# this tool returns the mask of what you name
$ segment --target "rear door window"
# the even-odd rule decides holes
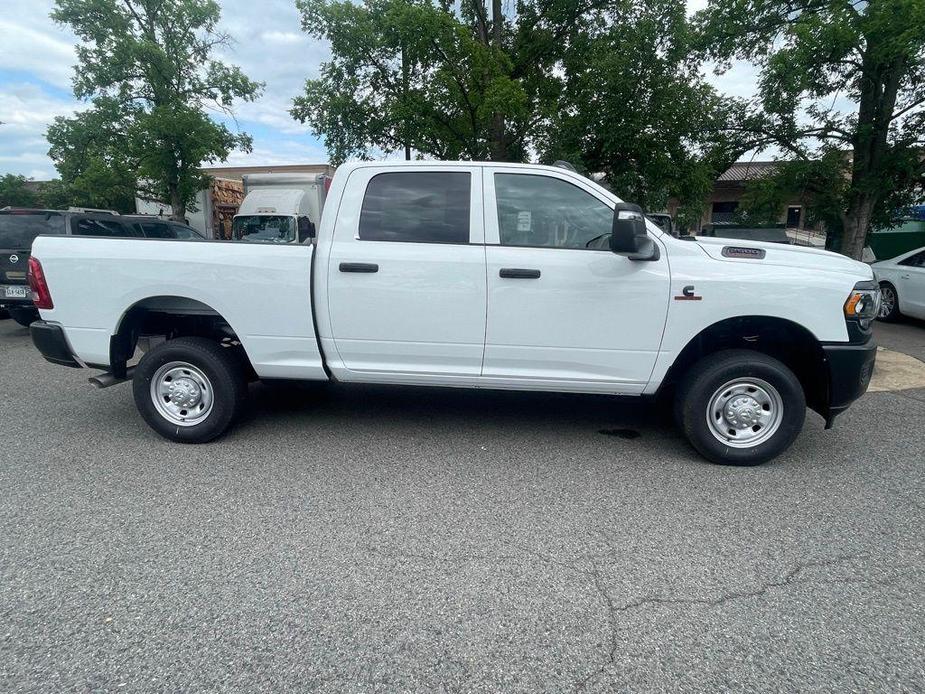
[[[199,240],[205,238],[195,230],[189,227],[176,223],[169,224],[170,232],[172,234],[171,238]]]
[[[359,224],[359,236],[360,240],[425,243],[468,244],[470,231],[470,172],[400,172],[377,174],[369,182],[362,206]]]
[[[76,235],[106,237],[139,237],[143,234],[136,224],[113,219],[89,218],[73,218],[71,225],[72,234]]]
[[[170,227],[165,222],[149,221],[139,223],[139,225],[143,230],[145,237],[152,238],[171,239],[176,237],[171,232]]]
[[[39,234],[61,234],[65,233],[64,217],[56,213],[49,213],[33,214],[0,214],[0,248],[12,250],[29,250],[33,241]]]

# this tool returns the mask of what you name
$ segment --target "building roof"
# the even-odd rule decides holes
[[[720,182],[744,182],[759,179],[773,172],[778,166],[778,162],[770,161],[743,161],[735,163],[716,179]]]

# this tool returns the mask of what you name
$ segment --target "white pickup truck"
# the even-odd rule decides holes
[[[824,416],[827,425],[866,390],[876,356],[870,328],[881,298],[870,267],[833,253],[797,247],[716,239],[676,240],[594,182],[567,170],[545,166],[460,162],[346,164],[336,172],[314,241],[305,245],[41,236],[34,244],[30,270],[33,295],[43,320],[32,325],[33,343],[52,363],[106,370],[91,381],[103,386],[131,379],[137,406],[147,423],[163,436],[179,442],[205,442],[225,432],[244,406],[248,379],[292,379],[672,397],[679,425],[695,448],[713,462],[746,465],[764,462],[788,448],[802,428],[807,405]],[[135,367],[129,365],[139,346],[144,353]]]

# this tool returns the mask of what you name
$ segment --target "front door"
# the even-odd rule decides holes
[[[338,214],[328,268],[328,307],[335,350],[327,355],[330,366],[340,380],[385,380],[392,382],[443,384],[477,383],[482,361],[487,304],[481,174],[479,166],[425,165],[420,168],[362,167],[352,171]]]
[[[482,382],[503,387],[530,387],[589,392],[641,393],[654,367],[665,323],[670,289],[668,263],[663,246],[660,259],[653,261],[633,261],[610,252],[608,242],[612,224],[614,202],[589,181],[568,172],[526,172],[517,168],[485,168],[487,266],[489,302]]]
[[[900,262],[899,284],[897,289],[902,299],[903,309],[907,311],[916,317],[925,318],[925,249]]]

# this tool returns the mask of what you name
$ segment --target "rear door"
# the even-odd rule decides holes
[[[351,172],[337,216],[327,271],[327,307],[333,344],[327,355],[333,372],[344,381],[363,373],[363,380],[377,380],[414,383],[476,383],[481,369],[486,315],[486,278],[480,166],[441,165],[419,167],[360,167]]]
[[[640,394],[651,376],[660,345],[668,309],[669,273],[667,254],[654,261],[633,261],[609,251],[614,202],[589,182],[566,172],[485,167],[485,190],[488,294],[489,298],[483,376],[485,383],[506,387]]]

